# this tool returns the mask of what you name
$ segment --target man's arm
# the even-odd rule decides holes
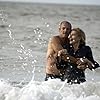
[[[54,36],[51,40],[51,44],[54,51],[57,52],[63,49],[64,49],[61,44],[60,40],[59,40],[58,36]]]
[[[58,53],[57,51],[57,47],[53,46],[55,45],[54,38],[53,36],[53,38],[49,40],[47,52],[46,58],[49,59],[47,58],[52,58],[52,57],[56,58]]]

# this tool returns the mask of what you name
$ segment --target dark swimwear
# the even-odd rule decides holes
[[[60,75],[59,77],[59,75],[47,74],[46,75],[45,80],[46,82],[49,78],[52,79],[56,79],[57,78],[62,80],[60,81],[62,81],[66,80],[64,79],[64,75]]]

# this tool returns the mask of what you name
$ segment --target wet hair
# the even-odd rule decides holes
[[[66,21],[61,21],[63,22],[60,22],[59,26],[60,28],[62,24],[68,24],[70,27],[71,30],[72,26],[70,22]]]
[[[83,30],[79,28],[73,28],[72,31],[76,31],[78,35],[81,39],[80,41],[80,45],[83,44],[85,45],[86,41],[86,36]]]

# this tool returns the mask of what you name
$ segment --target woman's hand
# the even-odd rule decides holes
[[[86,69],[88,65],[87,66],[88,60],[87,58],[81,58],[75,63],[78,65],[77,68],[84,70]]]
[[[88,68],[92,69],[93,63],[86,58],[80,58],[76,63],[78,64],[77,68],[84,70],[87,68]]]
[[[77,62],[75,63],[78,65],[82,65],[87,63],[88,59],[86,58],[78,58]]]

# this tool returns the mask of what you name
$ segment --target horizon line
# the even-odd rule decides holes
[[[37,2],[33,1],[16,1],[8,0],[10,1],[4,0],[0,0],[0,2],[6,2],[19,3],[32,3],[45,4],[58,4],[71,5],[84,5],[89,6],[87,5],[92,6],[100,6],[100,4],[92,4],[86,3],[88,4],[84,3],[70,3],[58,2],[39,2],[35,1]]]

